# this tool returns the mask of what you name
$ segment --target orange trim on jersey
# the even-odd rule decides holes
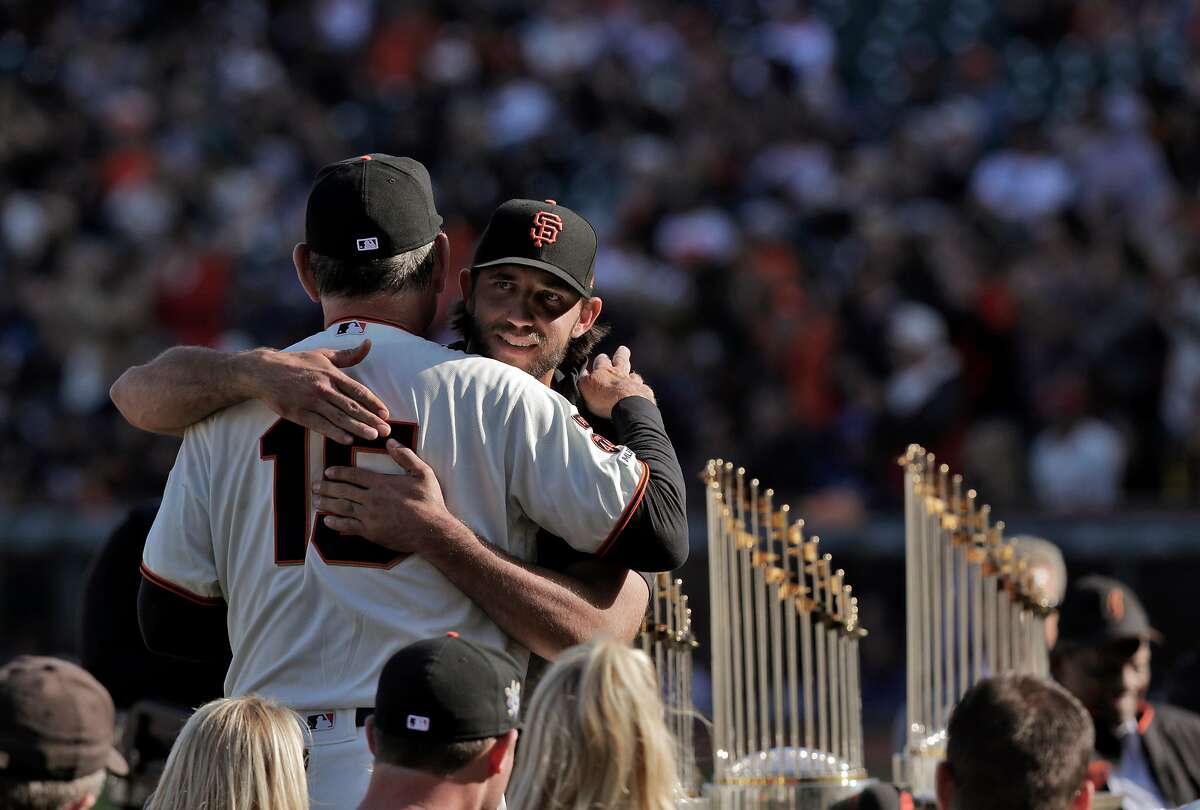
[[[354,315],[349,315],[336,318],[325,324],[325,330],[333,326],[333,325],[351,321],[359,321],[391,326],[412,334],[412,330],[402,324],[384,319]]]
[[[197,604],[208,607],[222,604],[225,600],[220,597],[208,597],[198,594],[155,573],[143,561],[140,566],[140,571],[144,579],[156,586],[171,592],[180,597]]]
[[[630,500],[613,528],[605,540],[597,550],[594,555],[601,558],[610,551],[616,540],[627,525],[643,499],[649,475],[649,467],[647,462],[639,460],[642,467],[642,473],[640,479]]]
[[[1153,721],[1155,714],[1153,707],[1148,703],[1146,703],[1142,714],[1138,721],[1137,729],[1140,735],[1144,735],[1150,727]]]

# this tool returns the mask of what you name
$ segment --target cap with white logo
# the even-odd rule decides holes
[[[516,661],[506,652],[459,638],[456,633],[443,637],[419,641],[400,650],[387,662],[380,677],[375,706],[375,725],[386,734],[426,739],[437,742],[455,742],[501,736],[519,725],[521,682],[521,673]]]
[[[306,240],[312,250],[324,256],[350,262],[362,262],[397,255],[432,242],[441,229],[442,219],[436,210],[429,173],[421,163],[410,158],[374,153],[327,165],[319,171],[308,199],[306,215]]]

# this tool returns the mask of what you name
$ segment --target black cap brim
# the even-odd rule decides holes
[[[526,257],[512,256],[492,260],[472,265],[471,269],[475,270],[508,264],[525,266],[545,271],[564,281],[573,289],[585,298],[593,297],[594,291],[586,288],[568,273],[555,265]]]

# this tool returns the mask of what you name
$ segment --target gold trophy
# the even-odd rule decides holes
[[[818,536],[806,536],[804,521],[793,518],[788,505],[775,506],[774,493],[731,463],[713,459],[705,468],[711,614],[714,775],[706,790],[712,809],[785,808],[792,810],[822,810],[834,802],[861,791],[869,781],[863,766],[863,754],[858,641],[867,634],[858,621],[858,603],[842,569],[835,568],[831,555],[821,553]]]
[[[953,709],[966,690],[987,676],[1009,671],[1045,675],[1048,671],[1044,624],[1051,606],[1034,585],[1027,563],[1004,536],[1004,522],[992,522],[990,506],[980,503],[974,489],[963,491],[963,479],[922,448],[913,444],[900,462],[904,468],[905,522],[907,705],[905,748],[893,758],[893,780],[921,801],[934,801],[936,764],[943,759],[947,725]]]

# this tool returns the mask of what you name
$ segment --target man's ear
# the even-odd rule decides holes
[[[448,237],[444,232],[439,232],[435,239],[434,249],[437,255],[437,260],[434,267],[432,280],[435,290],[439,295],[444,289],[447,275],[449,270],[450,254],[450,249]]]
[[[1094,797],[1095,787],[1091,780],[1085,780],[1072,800],[1069,810],[1091,810]]]
[[[459,275],[459,286],[461,295],[468,312],[471,312],[473,305],[473,295],[474,279],[470,268],[461,268]]]
[[[373,714],[367,717],[364,725],[364,729],[369,749],[373,757],[376,755],[375,724]]]
[[[487,752],[488,777],[503,773],[505,766],[505,762],[510,753],[514,751],[518,734],[517,729],[512,729],[502,737],[496,738],[494,744]]]
[[[579,320],[572,330],[571,335],[572,338],[578,338],[590,330],[595,323],[601,311],[603,302],[601,298],[594,296],[582,301],[581,311]]]
[[[943,760],[937,764],[935,779],[935,786],[938,810],[951,810],[954,789],[952,773],[947,762]]]
[[[320,303],[320,297],[315,279],[311,273],[310,262],[311,251],[307,243],[301,242],[294,246],[292,257],[298,278],[303,288],[313,302]]]

